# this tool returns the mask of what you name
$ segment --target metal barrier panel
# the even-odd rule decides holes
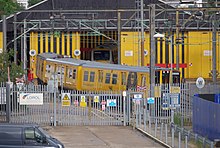
[[[194,132],[199,134],[212,140],[220,138],[220,129],[218,120],[220,119],[216,116],[218,116],[220,111],[220,104],[215,103],[210,101],[205,100],[201,98],[194,96],[193,99],[194,108],[193,111],[193,130]]]
[[[49,125],[51,122],[51,116],[52,118],[54,113],[53,104],[53,96],[52,94],[48,92],[47,86],[40,85],[36,86],[32,85],[26,85],[18,88],[15,84],[12,89],[11,98],[10,102],[11,106],[10,122],[17,123],[35,123]],[[28,99],[33,102],[25,102],[23,101],[28,101]]]
[[[97,92],[85,91],[64,91],[60,94],[66,94],[70,95],[70,104],[65,106],[62,102],[63,100],[62,96],[59,103],[58,101],[58,113],[57,117],[59,126],[60,125],[123,125],[123,104],[122,99],[121,92],[101,91]]]
[[[27,85],[18,88],[15,84],[11,91],[12,93],[10,101],[11,107],[10,122],[19,123],[34,123],[48,125],[59,125],[63,126],[74,125],[123,125],[124,117],[123,105],[122,92],[114,92],[110,91],[102,92],[78,91],[67,90],[60,92],[56,91],[52,92],[48,88],[47,86],[40,86]],[[31,102],[30,101],[31,99],[36,100]],[[41,101],[35,99],[43,99]]]

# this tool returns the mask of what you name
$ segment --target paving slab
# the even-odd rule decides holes
[[[132,127],[116,126],[58,126],[56,127],[48,128],[48,132],[49,134],[63,142],[65,146],[65,148],[162,148],[163,146],[150,139],[141,133],[136,130],[132,129]]]

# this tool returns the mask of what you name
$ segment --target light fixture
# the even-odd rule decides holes
[[[164,34],[157,33],[152,37],[157,38],[163,38],[164,36]]]

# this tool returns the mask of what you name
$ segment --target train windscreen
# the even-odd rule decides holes
[[[108,51],[94,51],[94,58],[95,62],[97,60],[110,60],[110,52]]]

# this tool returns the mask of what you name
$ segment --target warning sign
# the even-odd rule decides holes
[[[85,96],[81,96],[80,103],[80,107],[86,107],[87,105],[86,101],[86,97]]]
[[[70,93],[63,93],[61,94],[62,98],[62,106],[70,106],[71,102],[70,104]]]
[[[99,96],[94,96],[94,102],[97,103],[99,102]]]
[[[85,96],[81,96],[81,101],[79,102],[86,102]]]

